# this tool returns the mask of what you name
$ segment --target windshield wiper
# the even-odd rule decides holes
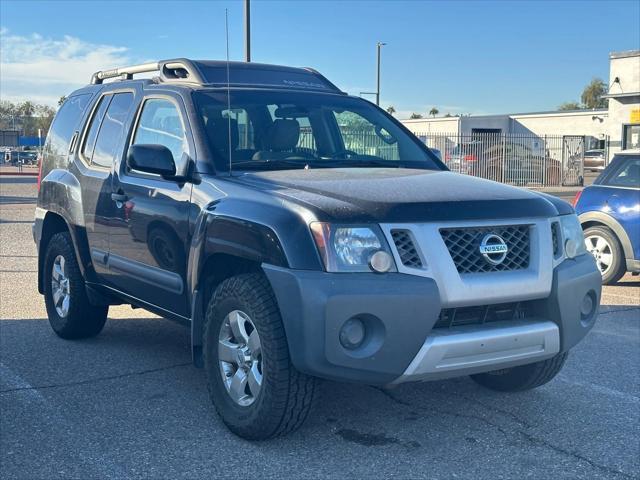
[[[237,162],[232,162],[232,168],[250,168],[255,167],[260,168],[269,167],[273,167],[277,168],[291,166],[302,168],[308,167],[310,162],[306,160],[299,160],[277,159],[272,160],[249,160]]]

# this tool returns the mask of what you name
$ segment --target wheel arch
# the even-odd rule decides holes
[[[204,318],[208,300],[215,289],[222,281],[236,275],[252,272],[263,272],[262,265],[267,264],[285,267],[289,266],[278,237],[270,227],[250,221],[221,215],[214,215],[210,212],[204,214],[197,220],[189,255],[187,280],[191,299],[191,340],[193,361],[196,366],[202,366],[202,341]]]
[[[612,230],[622,247],[625,259],[633,260],[634,258],[633,247],[630,238],[625,230],[616,219],[605,213],[601,212],[587,212],[580,215],[579,217],[583,230],[593,226],[604,226]]]
[[[70,226],[69,222],[59,213],[51,211],[47,211],[44,216],[42,223],[42,227],[38,250],[38,292],[43,295],[45,291],[44,280],[44,264],[47,248],[50,241],[53,236],[58,233],[67,232],[70,234],[72,241],[75,255],[82,274],[84,275],[85,270],[78,247],[75,232]]]

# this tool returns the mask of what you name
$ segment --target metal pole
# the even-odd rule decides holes
[[[250,63],[251,59],[251,40],[250,17],[250,0],[244,0],[244,12],[245,34],[245,61]]]
[[[381,51],[381,47],[386,44],[381,42],[377,42],[377,77],[376,100],[376,105],[378,105],[379,107],[380,101],[380,69]]]

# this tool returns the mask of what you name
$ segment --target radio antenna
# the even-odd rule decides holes
[[[232,144],[231,125],[231,113],[230,90],[230,72],[229,49],[229,38],[228,15],[228,9],[225,9],[225,23],[226,45],[226,64],[227,86],[227,107],[228,115],[227,113],[228,123],[228,145],[229,167],[229,176],[232,176],[232,155],[231,148]]]

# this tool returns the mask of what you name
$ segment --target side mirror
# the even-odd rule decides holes
[[[128,150],[126,160],[128,168],[144,172],[161,175],[163,177],[175,177],[176,173],[176,166],[171,152],[166,146],[153,144],[140,144],[136,145],[131,145]]]

